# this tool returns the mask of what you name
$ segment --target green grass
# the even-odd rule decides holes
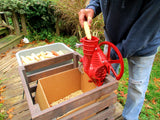
[[[160,51],[159,51],[156,56],[154,61],[150,77],[150,81],[148,86],[148,90],[147,90],[145,99],[144,104],[139,117],[140,120],[159,120],[160,118],[160,62]],[[128,76],[129,78],[128,67],[127,61],[128,60],[124,59],[124,67],[125,65],[124,72],[123,76],[119,82],[118,92],[117,97],[118,95],[118,101],[124,106],[126,101],[126,97],[128,88]]]

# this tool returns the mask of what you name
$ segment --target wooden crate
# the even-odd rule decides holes
[[[35,94],[37,86],[37,82],[35,82],[41,78],[68,70],[78,67],[79,63],[78,63],[80,59],[82,56],[76,52],[72,53],[66,54],[55,58],[51,58],[46,60],[31,64],[23,66],[19,66],[19,71],[26,97],[30,111],[32,119],[35,120],[41,120],[62,119],[62,120],[71,119],[79,120],[86,119],[96,120],[111,119],[115,119],[111,117],[114,113],[115,109],[113,105],[117,100],[117,96],[112,92],[118,88],[118,83],[114,78],[109,75],[106,77],[104,85],[95,88],[81,95],[67,101],[63,102],[59,104],[54,107],[54,106],[41,111],[39,105],[35,103]],[[70,60],[71,60],[74,61],[60,66],[58,66],[53,68],[45,69],[42,71],[36,72],[31,72],[45,67],[62,62]]]

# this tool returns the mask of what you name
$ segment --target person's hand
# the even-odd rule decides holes
[[[84,21],[87,21],[90,28],[91,26],[92,19],[94,15],[94,10],[92,9],[81,9],[79,13],[79,21],[82,28],[84,28]]]

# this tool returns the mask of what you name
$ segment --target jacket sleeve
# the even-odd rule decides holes
[[[140,50],[141,52],[143,49],[148,47],[149,43],[153,42],[153,40],[155,36],[158,32],[159,29],[160,31],[160,9],[157,5],[157,7],[152,7],[152,10],[151,8],[147,11],[142,14],[132,26],[126,38],[116,45],[117,47],[120,51],[123,57],[123,58],[130,57],[136,54],[137,56]],[[118,57],[115,51],[113,50],[111,50],[111,58],[114,59],[118,59]],[[156,47],[156,44],[155,45]]]
[[[100,3],[99,0],[90,0],[90,2],[88,6],[87,5],[86,10],[88,8],[89,9],[93,9],[94,11],[94,17],[95,17],[101,13]]]

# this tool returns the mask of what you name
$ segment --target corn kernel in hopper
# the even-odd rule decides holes
[[[68,100],[77,96],[83,94],[82,90],[78,90],[78,91],[72,93],[65,97],[54,102],[49,105],[53,106],[56,105]]]

